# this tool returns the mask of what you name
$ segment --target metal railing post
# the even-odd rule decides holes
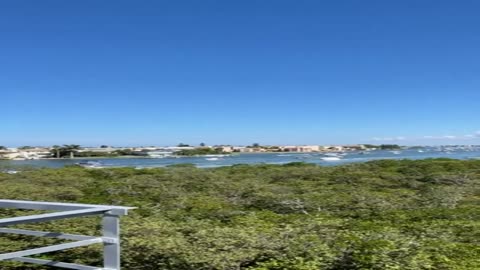
[[[128,214],[128,210],[135,208],[128,207],[84,204],[42,202],[11,200],[0,200],[0,208],[5,208],[29,210],[38,210],[55,211],[47,213],[0,219],[0,233],[7,233],[32,236],[37,237],[48,237],[75,241],[65,243],[0,254],[0,262],[7,260],[43,265],[47,265],[62,268],[84,270],[120,270],[120,217]],[[101,237],[72,234],[57,232],[39,231],[11,228],[7,226],[23,224],[42,222],[71,218],[89,216],[94,215],[102,215],[102,228],[103,234]],[[103,268],[97,267],[29,257],[36,255],[86,246],[94,244],[103,244],[103,258],[104,264]]]
[[[104,269],[120,270],[120,229],[119,216],[110,214],[103,214],[102,224],[103,230],[103,236],[114,240],[111,242],[105,242],[103,250],[104,264]]]

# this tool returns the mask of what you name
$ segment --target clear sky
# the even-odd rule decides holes
[[[231,0],[152,1],[94,0],[68,1],[60,0],[0,1],[0,92],[2,115],[0,125],[0,145],[47,145],[63,143],[129,145],[164,145],[180,143],[273,144],[398,143],[403,144],[480,143],[480,1],[405,0],[401,1]]]

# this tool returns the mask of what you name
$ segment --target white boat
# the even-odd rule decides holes
[[[345,154],[341,153],[343,154],[337,153],[326,153],[323,155],[333,157],[338,157]]]
[[[306,154],[302,155],[298,155],[294,158],[299,159],[306,159],[311,157],[313,156],[309,154]]]
[[[322,157],[321,160],[328,161],[338,161],[342,159],[339,157]]]
[[[148,153],[148,156],[152,158],[163,158],[172,156],[173,153],[169,151],[152,151]]]
[[[391,153],[396,154],[396,155],[401,154],[401,151],[391,151]]]
[[[212,158],[207,158],[204,160],[211,161],[215,161],[220,159],[217,157],[210,157]]]
[[[85,168],[102,168],[102,164],[100,162],[92,161],[82,161],[74,164]]]

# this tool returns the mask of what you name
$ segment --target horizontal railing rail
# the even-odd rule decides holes
[[[83,204],[61,203],[8,200],[0,200],[0,208],[55,211],[55,212],[25,216],[0,219],[0,233],[4,233],[53,238],[68,240],[73,240],[71,242],[14,252],[0,254],[0,261],[4,261],[8,260],[43,265],[53,266],[67,269],[90,270],[120,270],[120,217],[128,214],[128,211],[135,208],[129,207]],[[101,237],[70,234],[58,232],[49,232],[9,228],[4,227],[15,225],[49,221],[79,217],[91,216],[94,215],[102,215],[102,230],[103,234]],[[28,257],[35,255],[70,249],[94,244],[103,244],[103,268],[34,258]]]

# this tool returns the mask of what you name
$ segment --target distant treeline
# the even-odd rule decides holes
[[[200,147],[202,148],[188,149],[183,149],[175,152],[175,155],[186,156],[206,155],[217,154],[229,154],[225,152],[224,152],[222,148],[218,148]]]
[[[397,150],[403,148],[399,145],[395,144],[386,144],[376,145],[368,144],[364,144],[365,147],[370,149],[372,148],[384,150]]]

